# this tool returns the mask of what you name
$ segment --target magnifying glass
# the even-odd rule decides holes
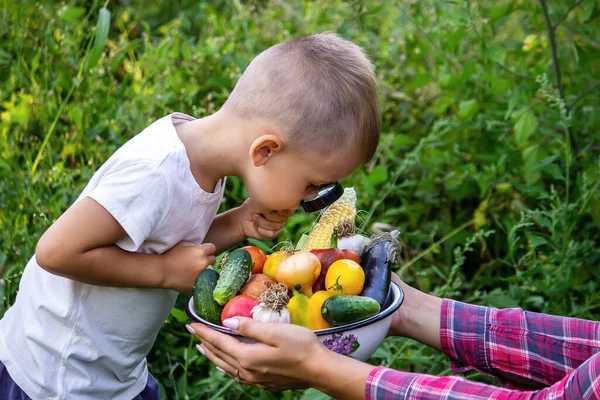
[[[329,206],[337,200],[343,195],[344,191],[342,185],[338,182],[320,188],[317,197],[312,200],[306,201],[301,201],[301,205],[304,211],[308,212],[312,212],[317,211]]]

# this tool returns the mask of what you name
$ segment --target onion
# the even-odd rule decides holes
[[[276,280],[265,274],[253,274],[250,278],[242,288],[239,294],[252,296],[256,298],[259,298],[263,292],[264,292],[271,286],[276,283]]]
[[[301,293],[312,297],[312,285],[319,276],[321,268],[320,262],[317,256],[312,253],[303,251],[299,251],[284,259],[277,268],[275,277],[277,281],[285,285],[290,289],[295,289]]]

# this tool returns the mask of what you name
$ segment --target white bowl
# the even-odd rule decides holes
[[[390,327],[393,314],[401,305],[404,299],[404,294],[402,290],[395,282],[391,282],[390,291],[384,309],[374,316],[367,319],[343,326],[313,331],[322,343],[329,349],[365,362],[376,350],[385,338]],[[242,342],[255,343],[253,339],[246,338],[225,327],[211,323],[198,316],[193,307],[193,297],[190,297],[186,309],[187,313],[191,320],[204,324],[218,331],[235,337]]]

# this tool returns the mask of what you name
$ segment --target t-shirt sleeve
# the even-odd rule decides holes
[[[150,235],[160,222],[168,209],[170,201],[169,187],[163,174],[156,166],[145,163],[141,163],[123,167],[115,171],[110,172],[101,178],[98,184],[87,196],[93,199],[105,208],[119,223],[127,233],[127,237],[116,243],[120,248],[129,251],[137,251],[143,243]]]

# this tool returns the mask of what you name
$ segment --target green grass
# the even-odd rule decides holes
[[[375,159],[344,182],[357,188],[363,228],[368,232],[385,223],[403,231],[401,278],[422,290],[480,304],[502,307],[520,306],[530,310],[593,319],[599,319],[600,201],[599,12],[600,4],[595,0],[561,2],[546,0],[550,29],[539,1],[377,1],[373,0],[285,2],[281,1],[143,2],[86,1],[56,3],[23,1],[19,8],[6,1],[0,3],[0,268],[2,273],[0,315],[14,302],[20,275],[41,234],[76,198],[93,173],[112,152],[155,119],[176,110],[202,117],[215,111],[222,104],[243,69],[257,53],[276,43],[303,34],[333,30],[365,47],[377,68],[384,132]],[[193,346],[194,342],[184,329],[181,298],[149,355],[150,368],[168,399],[267,398],[298,399],[300,392],[273,394],[237,384],[220,374]],[[410,371],[443,374],[451,372],[444,356],[407,339],[387,339],[370,362]],[[291,218],[279,240],[297,240],[314,216],[299,213]],[[230,179],[224,209],[239,204],[247,195],[240,180]],[[557,87],[557,69],[562,81]]]

